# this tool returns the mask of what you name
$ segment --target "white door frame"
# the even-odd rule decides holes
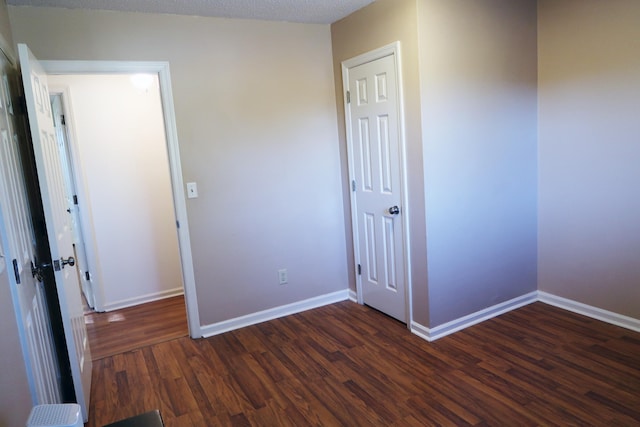
[[[409,210],[407,182],[405,123],[401,60],[401,48],[400,41],[392,43],[357,56],[342,62],[342,73],[344,100],[345,128],[347,145],[349,178],[349,186],[351,190],[351,184],[355,179],[354,152],[353,139],[350,132],[351,126],[350,107],[346,94],[349,90],[349,69],[388,56],[393,56],[396,73],[396,79],[398,99],[398,120],[400,156],[400,164],[402,212],[402,225],[404,260],[403,264],[405,279],[405,306],[408,329],[413,321],[412,304],[412,285],[410,263],[410,243]],[[357,303],[363,304],[362,276],[357,274],[357,265],[362,263],[359,257],[359,240],[357,222],[356,200],[354,192],[350,191],[352,234],[356,275]]]
[[[98,279],[102,277],[94,249],[96,246],[93,234],[86,229],[91,220],[91,214],[89,205],[85,204],[82,210],[78,210],[76,206],[70,207],[72,216],[74,238],[81,242],[75,249],[77,270],[83,269],[89,272],[90,291],[91,295],[87,295],[87,278],[83,275],[79,278],[82,291],[90,308],[96,310],[103,307],[103,292],[96,292],[96,287],[102,291],[102,287]],[[60,124],[61,119],[54,114],[54,121],[56,125],[56,131],[60,131],[59,125],[63,130],[63,134],[64,157],[63,161],[67,166],[63,173],[67,182],[67,187],[70,192],[69,196],[74,195],[82,200],[89,200],[82,184],[85,181],[73,160],[78,158],[76,147],[72,146],[75,139],[69,136],[73,129],[69,124],[65,125]],[[49,95],[59,99],[62,110],[58,112],[70,120],[72,116],[71,96],[68,86],[60,88],[49,84]],[[52,113],[56,113],[55,107],[52,102]]]
[[[41,61],[43,67],[48,74],[57,75],[80,74],[124,74],[147,73],[158,74],[170,170],[173,200],[175,208],[175,215],[179,225],[177,229],[188,322],[190,337],[195,338],[202,338],[199,316],[187,213],[184,186],[181,165],[169,66],[169,62],[125,61]]]

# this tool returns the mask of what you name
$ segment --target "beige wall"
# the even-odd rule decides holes
[[[15,42],[27,42],[36,56],[45,59],[124,60],[164,60],[170,62],[178,133],[184,181],[197,181],[200,197],[187,201],[198,300],[201,324],[206,325],[347,288],[344,221],[331,54],[329,26],[165,15],[20,7],[9,7]],[[289,285],[279,286],[277,269],[288,268]]]
[[[406,135],[407,167],[410,225],[411,233],[411,271],[414,320],[426,325],[428,320],[428,307],[424,205],[424,197],[420,114],[418,55],[418,26],[415,0],[377,0],[376,2],[333,24],[331,28],[338,113],[337,117],[340,139],[341,164],[343,176],[348,176],[347,150],[342,86],[341,63],[345,60],[394,42],[400,41]],[[343,192],[350,273],[350,287],[355,290],[355,277],[353,255],[350,203],[350,191],[346,179],[343,184]]]
[[[539,5],[539,98],[540,110],[539,131],[540,181],[539,220],[539,290],[614,312],[640,319],[640,105],[640,3],[636,0],[540,0]]]
[[[85,230],[92,238],[85,239],[98,264],[90,266],[92,281],[96,284],[97,310],[103,311],[141,303],[179,293],[183,290],[167,151],[161,102],[157,76],[148,90],[140,90],[133,86],[129,75],[55,75],[48,78],[50,90],[68,90],[69,99],[65,99],[72,111],[66,122],[72,132],[72,149],[78,163],[80,214],[84,220]]]

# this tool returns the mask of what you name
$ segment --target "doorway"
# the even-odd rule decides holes
[[[54,100],[53,109],[59,104],[63,110],[55,116],[60,143],[67,141],[63,155],[68,152],[69,188],[75,190],[67,196],[69,208],[79,227],[74,244],[86,301],[99,312],[115,310],[182,294],[183,290],[169,168],[157,75],[147,74],[49,75],[49,88]],[[137,83],[141,76],[146,77],[144,87]],[[90,249],[86,257],[83,248]]]
[[[121,196],[115,200],[103,199],[96,205],[90,205],[86,211],[96,208],[115,216],[130,210],[142,211],[143,217],[148,221],[157,212],[168,214],[172,217],[162,228],[174,235],[173,246],[169,237],[162,237],[146,228],[146,236],[154,240],[147,243],[147,250],[127,252],[126,245],[112,245],[108,252],[119,252],[115,258],[115,269],[132,259],[135,266],[139,266],[141,257],[147,256],[148,252],[174,250],[167,258],[177,261],[177,278],[168,280],[183,286],[157,290],[140,295],[108,299],[100,282],[105,278],[102,258],[90,252],[100,246],[91,241],[91,231],[87,232],[88,227],[81,227],[84,235],[87,251],[89,277],[95,282],[93,299],[98,310],[115,310],[160,298],[173,296],[184,290],[188,324],[190,337],[201,337],[198,317],[183,186],[180,165],[168,67],[168,63],[77,61],[42,61],[51,81],[51,89],[62,97],[66,126],[70,127],[72,163],[75,167],[74,174],[79,184],[87,174],[83,172],[81,138],[77,131],[81,126],[78,110],[87,111],[85,107],[73,105],[75,101],[73,85],[63,83],[66,78],[75,82],[79,79],[102,81],[124,79],[130,87],[132,83],[131,75],[142,74],[154,81],[150,87],[136,89],[142,98],[151,94],[157,97],[158,114],[161,118],[161,131],[164,135],[165,144],[154,154],[143,148],[137,156],[126,150],[104,151],[95,158],[93,165],[105,166],[108,172],[109,166],[122,159],[144,170],[143,175],[157,172],[157,167],[148,168],[152,157],[164,156],[164,164],[167,174],[165,189],[169,193],[168,204],[162,207],[151,204],[156,200],[156,190],[144,191],[127,196],[118,193],[118,188],[123,189],[134,179],[143,179],[139,176],[127,180],[119,169],[106,173],[101,178],[103,186],[109,187]],[[161,263],[154,269],[142,269],[142,275],[120,278],[128,287],[144,279],[144,275],[171,276],[164,271],[166,266]],[[124,132],[133,133],[148,126],[141,123],[126,124],[109,121],[109,114],[98,118],[111,126],[129,126]],[[141,240],[131,234],[140,231],[139,227],[120,233],[129,242]],[[92,196],[93,191],[90,187],[77,195],[93,203]],[[85,215],[94,221],[90,212],[82,213],[82,204],[80,204],[80,216]],[[122,230],[115,229],[110,234],[115,234]],[[127,105],[123,103],[120,108],[126,109]],[[134,115],[135,109],[128,112]],[[112,145],[117,146],[112,138]]]
[[[405,170],[405,150],[403,124],[399,42],[395,43],[343,62],[342,66],[345,97],[345,119],[348,150],[353,232],[354,256],[356,263],[358,302],[366,304],[410,326],[411,314],[407,197]]]
[[[87,306],[85,316],[93,361],[117,351],[129,350],[188,334],[175,218],[157,74],[79,74],[49,76],[48,80],[56,131],[66,172],[68,208],[73,226],[76,269]]]

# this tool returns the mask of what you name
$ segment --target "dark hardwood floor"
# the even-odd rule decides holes
[[[431,343],[409,333],[405,326],[372,309],[347,301],[200,340],[183,337],[96,360],[94,365],[89,427],[99,426],[158,407],[167,426],[429,426],[433,425],[480,426],[640,426],[640,334],[539,303],[532,304]]]
[[[105,313],[85,312],[85,320],[91,350],[92,360],[96,360],[153,344],[174,339],[188,335],[188,330],[185,304],[183,296],[177,296],[145,304]]]

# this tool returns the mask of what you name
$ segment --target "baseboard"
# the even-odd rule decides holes
[[[538,298],[539,301],[559,308],[579,314],[608,323],[635,331],[640,333],[640,320],[588,305],[541,291],[538,291]]]
[[[345,290],[323,295],[305,300],[262,311],[254,313],[217,323],[201,326],[201,335],[205,338],[233,330],[301,312],[311,309],[350,299],[350,291],[346,288]]]
[[[105,312],[107,312],[129,307],[160,300],[184,294],[184,288],[182,287],[172,289],[154,293],[148,294],[141,296],[118,301],[107,304],[102,307]]]
[[[349,296],[348,298],[350,301],[357,302],[357,292],[350,289],[349,290]]]
[[[537,292],[536,291],[487,308],[432,328],[429,328],[416,322],[411,322],[410,330],[414,334],[430,342],[464,329],[510,311],[532,303],[538,300]]]
[[[434,340],[430,337],[430,332],[429,328],[414,321],[412,321],[410,325],[410,332],[425,340],[430,342]]]

